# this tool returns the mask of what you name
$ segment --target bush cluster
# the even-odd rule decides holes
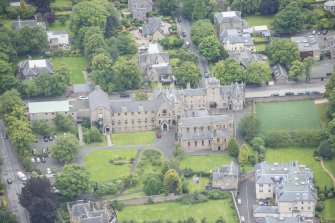
[[[122,182],[119,180],[120,181],[111,182],[99,183],[95,191],[95,192],[97,195],[98,196],[108,195],[112,195],[116,194],[120,190],[122,186]]]
[[[281,147],[288,147],[292,146],[301,147],[316,147],[320,144],[322,137],[321,138],[321,133],[318,131],[298,131],[294,132],[272,132],[266,135],[265,136],[265,145],[268,147],[274,147],[272,148]]]

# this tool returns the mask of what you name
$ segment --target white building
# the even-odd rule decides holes
[[[65,31],[48,31],[47,33],[49,45],[51,49],[56,48],[63,47],[67,47],[69,44],[69,37],[67,32]]]

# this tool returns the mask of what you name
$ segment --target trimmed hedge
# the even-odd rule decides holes
[[[297,131],[295,132],[272,132],[266,135],[264,140],[265,142],[265,146],[274,148],[279,147],[289,147],[293,146],[300,147],[318,147],[322,139],[322,133],[318,131]]]

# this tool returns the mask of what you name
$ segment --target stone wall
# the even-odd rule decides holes
[[[167,195],[160,195],[146,196],[146,197],[130,199],[123,200],[119,201],[125,205],[134,205],[150,203],[150,202],[157,203],[161,202],[168,201],[176,200],[180,198],[185,195],[178,195],[171,194]]]

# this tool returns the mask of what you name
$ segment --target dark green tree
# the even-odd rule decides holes
[[[230,138],[228,142],[228,149],[229,155],[233,156],[234,157],[238,157],[239,152],[238,143],[236,138]]]
[[[191,38],[194,43],[194,44],[198,46],[205,37],[210,36],[216,35],[216,32],[214,27],[210,21],[206,19],[204,20],[199,20],[194,23],[191,28]]]
[[[166,16],[170,15],[174,15],[177,9],[178,5],[177,0],[159,0],[158,5],[159,10],[162,14]]]
[[[245,115],[240,121],[238,125],[238,129],[244,138],[249,142],[259,133],[260,123],[259,119],[254,115]]]
[[[73,135],[71,134],[67,134],[61,136],[56,139],[56,141],[51,144],[50,149],[52,158],[56,159],[57,161],[62,162],[68,163],[74,160],[79,151],[79,142],[77,138]]]
[[[0,223],[17,223],[16,216],[9,210],[5,208],[0,208]]]
[[[201,20],[205,19],[207,16],[207,8],[205,4],[204,0],[194,0],[194,5],[192,15],[192,17],[194,21]]]
[[[176,70],[174,74],[175,76],[178,80],[180,84],[184,87],[186,87],[188,83],[189,83],[191,87],[196,87],[201,77],[200,71],[198,66],[192,62],[186,61],[187,62],[183,62],[180,67]]]
[[[246,82],[249,84],[261,84],[265,82],[270,80],[272,71],[268,63],[269,62],[251,62],[248,66],[246,70],[247,77]]]
[[[223,84],[230,84],[236,81],[240,81],[244,80],[245,76],[245,71],[240,65],[238,62],[231,58],[227,58],[226,60],[217,62],[213,67],[212,70],[213,75],[219,79],[222,85]]]
[[[163,188],[163,175],[159,173],[151,173],[145,178],[144,183],[144,187],[143,189],[146,195],[157,195],[161,193]]]
[[[279,38],[280,39],[275,39],[271,41],[269,45],[266,48],[267,55],[268,55],[272,65],[273,64],[279,63],[287,67],[291,65],[293,61],[301,59],[300,58],[300,56],[298,47],[297,43],[294,42],[289,39]]]
[[[207,59],[212,61],[216,60],[220,57],[221,49],[220,51],[221,45],[217,37],[213,35],[211,36],[210,36],[203,38],[198,47],[200,54],[207,58]]]

